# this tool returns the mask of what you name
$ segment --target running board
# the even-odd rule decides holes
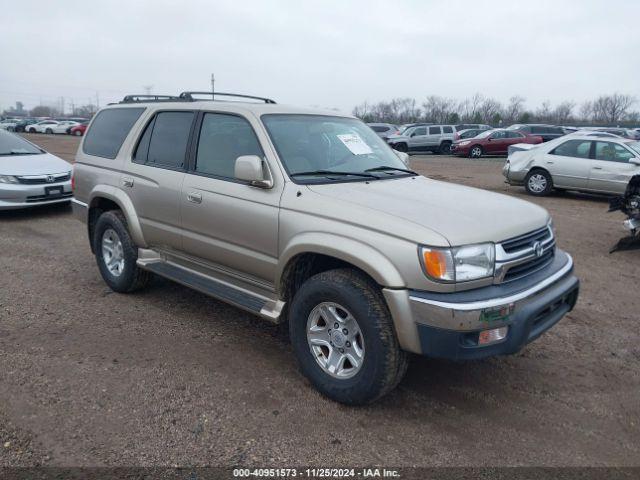
[[[272,323],[281,323],[281,312],[285,302],[279,300],[272,301],[208,277],[165,261],[155,261],[147,262],[138,260],[138,265],[144,269],[198,291],[207,295],[238,307],[252,313],[259,315]]]

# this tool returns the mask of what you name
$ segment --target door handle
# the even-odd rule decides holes
[[[595,167],[594,165],[593,169],[596,170],[601,170],[604,168],[600,167]]]
[[[202,201],[202,194],[192,192],[187,194],[187,200],[193,203],[200,204]]]
[[[552,161],[548,161],[545,163],[549,164],[553,164],[554,162]]]
[[[124,177],[123,179],[122,177],[122,185],[125,187],[133,187],[134,183],[134,182],[133,178],[128,177]]]

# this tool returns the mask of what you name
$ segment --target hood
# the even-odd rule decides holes
[[[49,153],[43,153],[45,154],[28,155],[0,156],[0,175],[36,175],[60,173],[72,170],[72,165],[56,156]]]
[[[452,246],[484,242],[499,242],[531,231],[546,225],[550,217],[546,210],[531,203],[508,196],[470,187],[433,180],[423,177],[392,180],[315,185],[308,187],[317,194],[329,196],[348,204],[356,205],[396,217],[436,232],[446,238]]]

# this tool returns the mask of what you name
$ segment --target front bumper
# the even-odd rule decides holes
[[[518,171],[512,169],[509,161],[507,161],[503,167],[502,173],[505,178],[507,183],[511,185],[518,186],[524,185],[525,178],[528,172],[527,170],[522,170]]]
[[[26,184],[0,184],[0,210],[7,210],[27,208],[42,205],[69,202],[72,198],[71,183],[69,179],[63,182],[30,185]]]
[[[451,153],[454,155],[462,155],[466,156],[469,154],[470,146],[471,145],[467,145],[461,146],[459,145],[454,143],[451,148]]]
[[[551,265],[523,279],[509,283],[449,294],[414,291],[395,291],[385,288],[384,293],[394,319],[401,346],[407,350],[432,357],[459,360],[484,358],[490,356],[515,353],[549,329],[574,307],[579,293],[579,281],[573,274],[573,263],[570,255],[558,250],[554,261]],[[480,332],[501,327],[508,327],[506,338],[496,343],[481,346],[478,342]]]

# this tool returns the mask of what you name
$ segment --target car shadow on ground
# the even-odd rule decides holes
[[[64,202],[55,204],[36,206],[28,208],[12,210],[0,210],[0,222],[20,221],[34,219],[43,219],[47,217],[55,218],[61,216],[69,215],[72,211],[70,202]]]

